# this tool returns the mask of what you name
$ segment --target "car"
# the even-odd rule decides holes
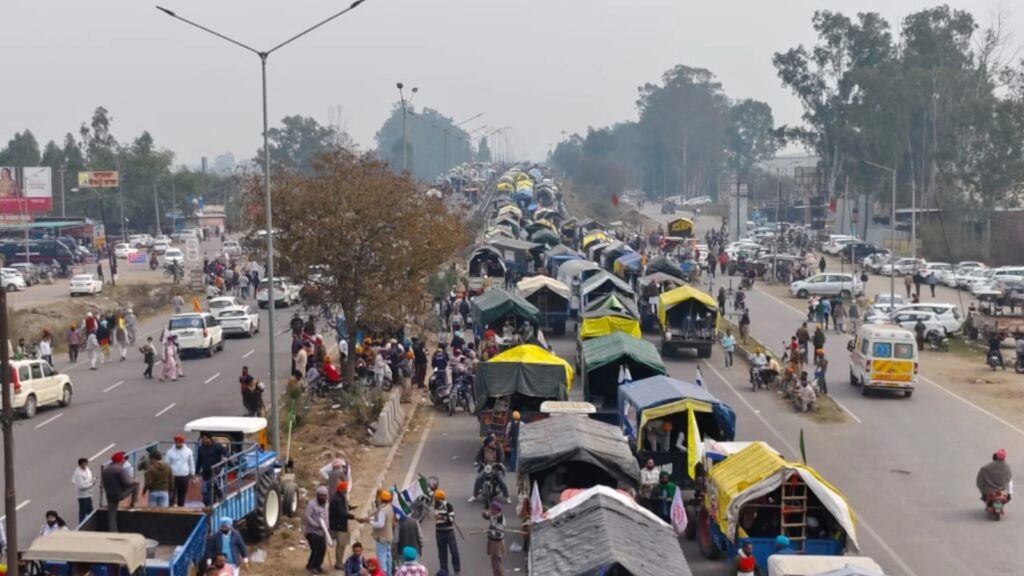
[[[956,270],[966,272],[967,270],[974,269],[987,270],[989,267],[982,262],[978,261],[962,261],[957,263]]]
[[[822,247],[822,251],[828,254],[835,255],[840,255],[848,246],[850,244],[860,242],[855,236],[837,235],[833,235],[827,243]]]
[[[277,277],[274,281],[274,297],[275,307],[279,304],[283,307],[290,306],[299,301],[299,291],[298,287],[290,283],[287,279]],[[265,278],[260,280],[257,290],[257,303],[261,308],[265,308],[269,306],[269,291],[270,283],[269,279]]]
[[[1019,292],[1024,290],[1024,276],[1008,275],[994,275],[985,282],[980,282],[972,285],[971,291],[974,296],[989,295],[1001,295],[1010,292]]]
[[[967,268],[964,272],[957,275],[956,280],[956,288],[970,291],[975,284],[990,282],[990,277],[989,270],[977,268]]]
[[[954,268],[951,264],[942,262],[928,262],[920,272],[926,279],[930,274],[934,273],[939,284],[950,286],[955,286],[955,282],[954,278],[955,274]]]
[[[8,267],[18,270],[20,273],[27,286],[35,285],[40,283],[42,274],[40,268],[36,265],[32,263],[22,262],[12,264]]]
[[[2,268],[0,271],[0,282],[8,292],[18,291],[26,289],[27,284],[20,271],[14,268]]]
[[[232,257],[240,257],[242,253],[241,245],[238,241],[234,240],[226,240],[223,245],[223,251],[225,255]]]
[[[927,303],[907,304],[896,309],[897,314],[908,312],[925,312],[934,314],[936,321],[942,325],[943,329],[946,334],[955,334],[961,331],[963,324],[963,320],[958,306],[950,303],[940,303],[933,302]]]
[[[152,248],[155,253],[159,255],[165,254],[167,250],[171,248],[170,243],[163,241],[157,241],[153,244]]]
[[[260,322],[260,317],[258,313],[249,306],[242,305],[220,308],[217,316],[225,335],[243,335],[251,338],[254,334],[259,332]]]
[[[907,300],[901,294],[897,293],[891,294],[887,292],[883,292],[875,295],[869,302],[869,308],[866,313],[865,317],[868,318],[878,315],[882,315],[887,316],[891,307],[901,307],[907,305]]]
[[[164,264],[184,264],[184,253],[179,248],[168,248],[163,254],[163,260]]]
[[[911,274],[916,270],[924,266],[926,262],[922,259],[906,258],[897,258],[890,262],[880,267],[879,274],[888,276],[893,275],[906,275]]]
[[[90,273],[85,274],[79,274],[72,277],[70,283],[70,296],[85,294],[96,294],[102,292],[103,286],[103,282],[99,279],[97,275]]]
[[[789,289],[791,295],[800,298],[806,298],[811,295],[838,296],[849,298],[853,296],[859,296],[863,294],[863,285],[854,274],[820,273],[805,279],[792,282]]]
[[[153,244],[160,243],[164,243],[170,245],[172,241],[170,237],[164,234],[160,234],[154,238]]]
[[[926,333],[935,330],[945,334],[945,329],[943,324],[934,313],[920,310],[900,310],[893,313],[891,323],[888,315],[883,315],[870,318],[866,321],[871,324],[891,324],[896,325],[916,333],[915,329],[918,319],[925,325]]]
[[[215,352],[223,350],[224,344],[222,327],[218,319],[211,313],[205,312],[203,313],[191,313],[175,314],[168,320],[168,324],[164,334],[164,339],[172,335],[177,337],[177,342],[180,350],[183,354],[187,351],[198,351],[204,353],[208,357],[213,357]]]
[[[842,250],[839,255],[843,260],[856,262],[861,261],[870,256],[877,254],[888,254],[888,250],[881,248],[869,243],[857,241],[857,242],[848,243]]]
[[[129,236],[127,243],[134,248],[147,248],[153,244],[154,240],[149,234],[137,234]]]
[[[191,239],[198,240],[199,237],[197,231],[193,229],[187,229],[176,233],[172,237],[175,241],[180,243],[184,243]]]
[[[887,252],[881,252],[864,257],[861,261],[863,267],[866,268],[872,272],[877,274],[882,266],[888,263],[892,258],[891,254]]]
[[[115,257],[121,259],[127,259],[130,255],[139,252],[137,247],[127,243],[119,243],[115,245]]]
[[[13,409],[26,418],[35,417],[38,407],[55,405],[63,407],[71,404],[73,393],[73,384],[68,376],[57,371],[45,360],[38,359],[10,360],[11,372],[12,400]]]
[[[685,200],[683,202],[683,206],[700,206],[710,204],[714,201],[708,196],[700,196]]]
[[[222,296],[209,299],[208,306],[211,313],[219,316],[220,311],[224,309],[243,305],[239,299],[233,296]]]

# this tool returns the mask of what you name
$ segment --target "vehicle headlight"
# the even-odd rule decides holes
[[[491,474],[493,469],[492,466],[493,465],[487,464],[484,468],[484,473],[487,474]]]

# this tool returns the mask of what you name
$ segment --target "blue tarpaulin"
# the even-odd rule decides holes
[[[656,375],[619,386],[618,391],[619,416],[630,414],[634,416],[623,419],[634,421],[621,423],[634,439],[641,414],[646,410],[674,402],[689,399],[705,403],[711,406],[715,426],[700,425],[702,434],[721,441],[731,441],[735,438],[736,428],[736,417],[733,409],[713,396],[706,388],[695,383],[688,382],[661,375]]]

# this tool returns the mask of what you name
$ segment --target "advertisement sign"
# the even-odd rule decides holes
[[[52,182],[51,169],[47,167],[0,167],[0,213],[7,214],[25,214],[35,212],[46,212],[52,210]]]
[[[117,188],[119,185],[119,173],[116,171],[94,171],[90,172],[78,172],[78,186],[81,188]]]

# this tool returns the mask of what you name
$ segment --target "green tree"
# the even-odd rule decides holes
[[[476,158],[476,162],[491,162],[492,155],[486,135],[481,138],[478,148]]]
[[[18,132],[14,134],[4,149],[0,150],[0,165],[24,167],[39,166],[41,161],[40,151],[38,142],[33,134],[30,130],[27,129],[22,132]]]
[[[746,181],[754,165],[773,156],[777,149],[777,139],[774,132],[774,122],[771,108],[766,103],[750,99],[745,99],[731,107],[728,113],[725,142],[730,167],[740,180]]]
[[[105,107],[99,106],[95,110],[89,124],[83,123],[79,130],[86,164],[93,170],[117,170],[117,157],[120,146],[110,130],[113,119]]]
[[[271,160],[273,164],[297,169],[305,173],[310,173],[313,158],[319,154],[336,149],[339,141],[343,141],[348,135],[339,135],[335,128],[321,125],[314,118],[295,115],[283,117],[281,126],[269,129]],[[258,164],[263,164],[263,153],[260,147],[255,160]]]
[[[431,180],[444,173],[450,168],[459,164],[472,161],[475,157],[469,135],[463,128],[455,126],[454,120],[431,108],[416,109],[407,103],[406,108],[406,139],[409,149],[416,151],[416,160],[414,165],[407,157],[406,164],[409,171],[416,179]],[[395,103],[389,116],[375,135],[377,154],[389,164],[396,172],[402,169],[402,111],[400,103]]]

